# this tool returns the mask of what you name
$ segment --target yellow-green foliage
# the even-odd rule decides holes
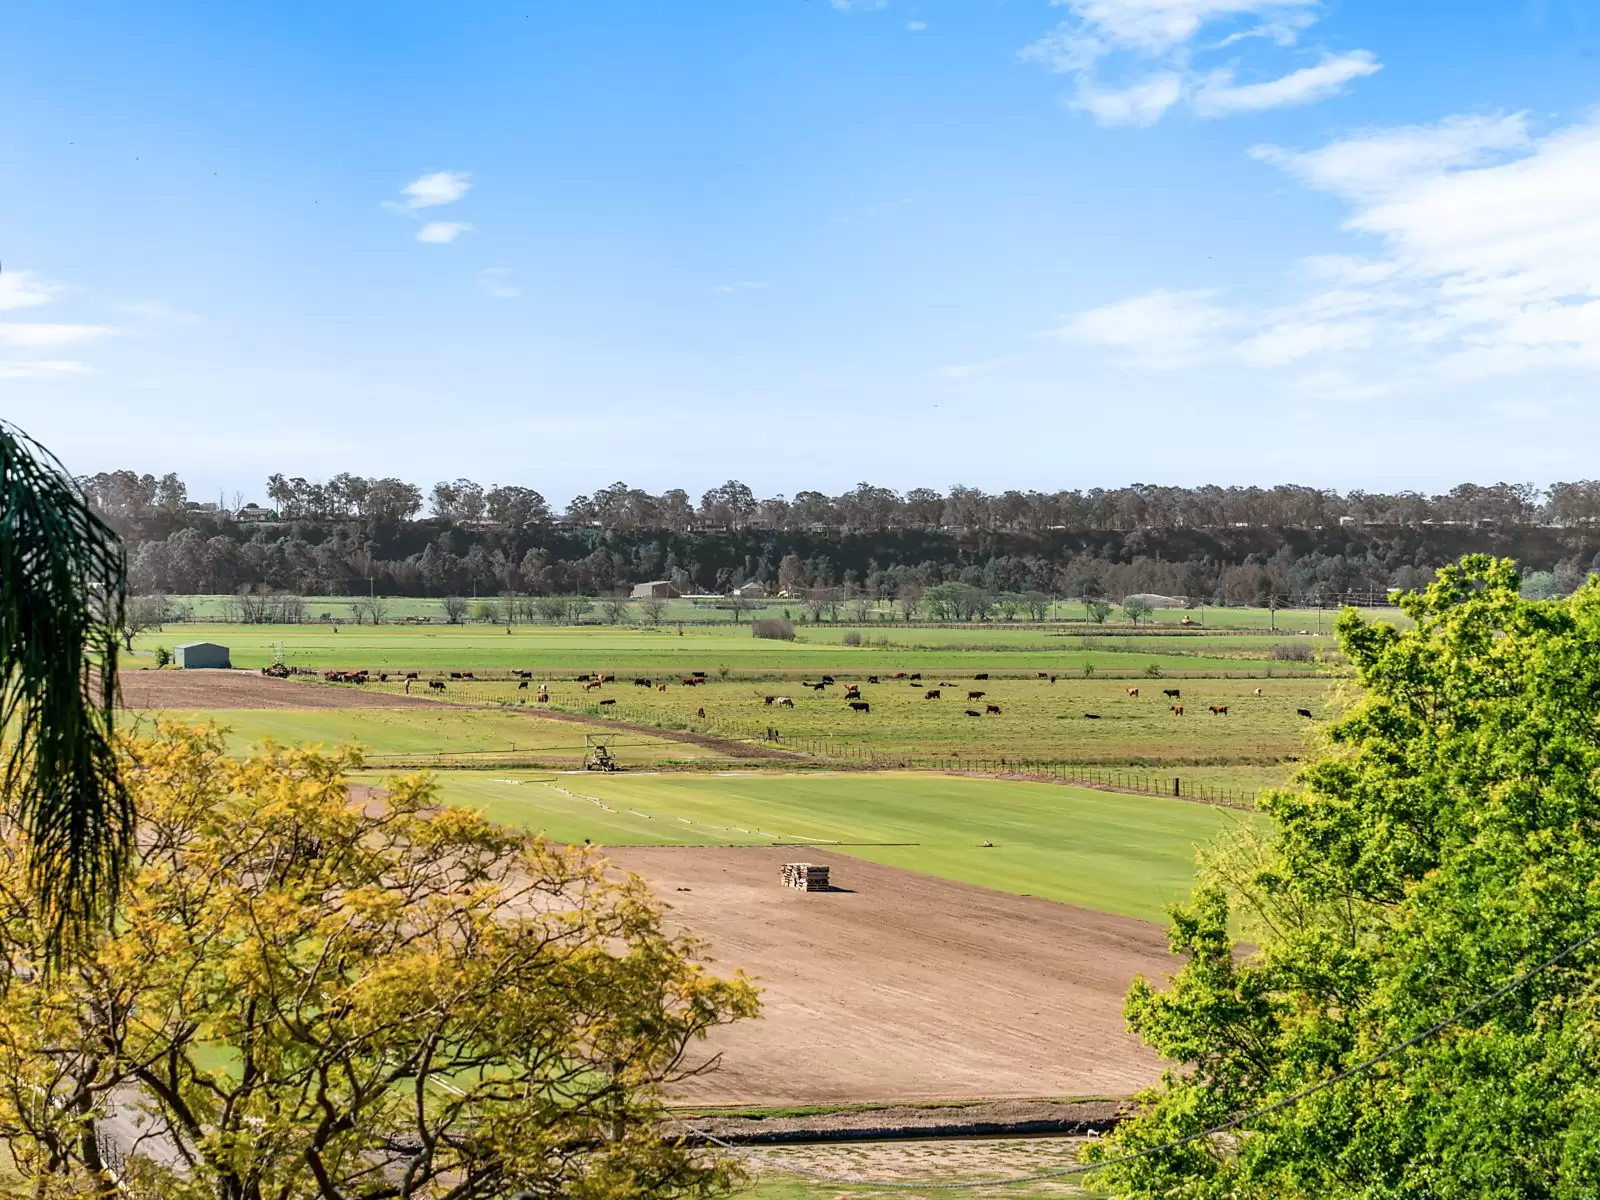
[[[167,1200],[227,1197],[402,1196],[486,1200],[518,1191],[599,1198],[710,1195],[730,1182],[730,1168],[657,1137],[661,1084],[695,1060],[694,1043],[708,1028],[755,1014],[755,992],[742,978],[716,979],[697,965],[697,944],[663,932],[659,907],[639,881],[610,878],[590,856],[436,803],[426,778],[392,779],[386,805],[352,803],[344,778],[357,756],[274,749],[235,762],[214,733],[170,727],[121,751],[140,826],[136,855],[113,926],[74,949],[56,974],[40,973],[42,936],[13,829],[0,838],[0,944],[11,967],[0,985],[0,1131],[32,1195],[88,1195],[100,1164],[88,1123],[111,1105],[147,1111],[147,1152],[129,1158],[118,1195]]]

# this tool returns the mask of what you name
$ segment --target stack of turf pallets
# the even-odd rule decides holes
[[[808,863],[787,863],[782,866],[781,881],[783,886],[809,892],[827,891],[829,887],[829,868],[824,865],[816,865]]]

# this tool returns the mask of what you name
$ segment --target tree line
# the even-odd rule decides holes
[[[399,480],[337,476],[323,484],[275,475],[268,482],[271,509],[196,504],[179,478],[119,471],[78,480],[89,502],[128,542],[131,584],[138,593],[384,594],[394,596],[609,596],[646,580],[670,580],[681,592],[725,592],[751,582],[796,596],[823,588],[841,599],[901,600],[956,583],[990,596],[1111,597],[1149,593],[1231,604],[1325,603],[1425,584],[1441,564],[1478,551],[1514,558],[1564,595],[1600,563],[1600,483],[1555,484],[1541,492],[1528,485],[1459,486],[1443,496],[1346,494],[1309,488],[1131,488],[1103,491],[988,495],[970,488],[898,493],[864,484],[836,498],[803,491],[792,500],[761,500],[733,481],[692,502],[683,491],[656,496],[619,484],[573,500],[560,516],[531,488],[482,486],[466,479],[435,485],[425,503],[421,489]]]

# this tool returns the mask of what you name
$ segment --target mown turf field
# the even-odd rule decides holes
[[[540,720],[515,712],[466,710],[449,705],[417,706],[405,708],[357,709],[218,709],[201,712],[163,712],[161,716],[191,724],[217,724],[226,730],[230,752],[241,753],[267,739],[279,744],[358,745],[375,756],[456,754],[537,756],[554,764],[577,765],[585,756],[585,733],[600,732],[578,724]],[[657,764],[722,757],[694,744],[640,735],[629,735],[612,740],[613,753],[625,764]]]
[[[623,845],[816,845],[871,861],[1004,891],[1062,901],[1109,913],[1159,922],[1168,904],[1184,895],[1192,882],[1195,847],[1256,816],[1194,803],[1046,784],[904,772],[837,775],[705,774],[543,775],[529,772],[445,772],[438,777],[443,800],[476,808],[495,820],[542,832],[559,841]]]
[[[753,674],[975,670],[1018,673],[1042,670],[1079,675],[1084,669],[1140,675],[1152,668],[1170,674],[1309,674],[1314,663],[1271,659],[1271,644],[1322,646],[1314,636],[1265,639],[1228,634],[1168,634],[1149,638],[1130,630],[1117,637],[1093,633],[983,626],[958,629],[899,628],[861,631],[863,646],[843,645],[846,631],[820,627],[791,642],[756,639],[741,625],[686,627],[682,636],[673,631],[603,627],[513,626],[510,633],[496,626],[333,626],[325,625],[263,626],[183,624],[141,634],[134,643],[140,656],[190,641],[213,641],[228,646],[235,667],[268,666],[280,652],[285,664],[321,669],[529,669],[543,673],[590,671],[641,672],[661,671]]]

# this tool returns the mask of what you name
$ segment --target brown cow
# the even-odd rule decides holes
[[[697,707],[696,716],[699,719],[705,719],[706,715],[704,707]]]
[[[1209,710],[1214,715],[1227,715],[1229,710],[1227,705],[1210,705]]]
[[[1139,698],[1139,688],[1135,687],[1125,688],[1126,694],[1129,698]]]
[[[1001,715],[1001,709],[999,705],[993,704],[987,704],[985,710],[987,714]]]
[[[656,691],[660,693],[665,693],[667,690],[667,685],[663,683],[664,684],[656,684]]]
[[[1184,707],[1181,705],[1170,706],[1171,712],[1175,715],[1181,716],[1184,715]]]
[[[982,699],[986,694],[986,692],[979,690],[970,690],[967,694],[968,701]]]
[[[844,698],[847,700],[857,700],[861,698],[860,695],[859,685],[850,684],[845,686]]]

